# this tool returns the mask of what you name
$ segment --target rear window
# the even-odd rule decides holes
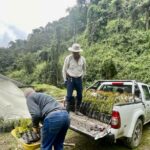
[[[113,92],[116,93],[114,92],[123,93],[132,93],[132,85],[103,85],[99,87],[98,90],[106,92]]]

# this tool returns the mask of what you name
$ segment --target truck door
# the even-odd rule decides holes
[[[149,121],[150,119],[150,93],[147,85],[142,85],[143,92],[145,101],[146,111],[146,121]]]

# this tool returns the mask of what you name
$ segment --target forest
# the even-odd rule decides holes
[[[46,26],[33,29],[31,34],[29,34],[26,40],[18,40],[9,42],[8,48],[0,48],[0,73],[27,84],[40,83],[45,83],[60,86],[63,81],[62,74],[62,68],[65,56],[69,54],[68,49],[73,43],[79,43],[84,51],[80,54],[86,58],[87,66],[87,72],[85,78],[86,82],[93,82],[94,80],[113,79],[129,79],[136,80],[147,83],[150,83],[150,0],[81,0],[77,0],[77,5],[67,9],[68,15],[65,17],[53,22],[48,22]]]

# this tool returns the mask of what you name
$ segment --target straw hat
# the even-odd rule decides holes
[[[68,49],[68,50],[72,52],[79,52],[83,51],[78,43],[74,43],[71,48],[70,46]]]

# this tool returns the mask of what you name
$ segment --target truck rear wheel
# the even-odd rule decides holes
[[[127,143],[126,143],[129,148],[133,148],[137,147],[140,143],[142,136],[143,124],[141,119],[138,119],[135,125],[133,133],[131,138],[127,138],[127,142],[126,140]]]

